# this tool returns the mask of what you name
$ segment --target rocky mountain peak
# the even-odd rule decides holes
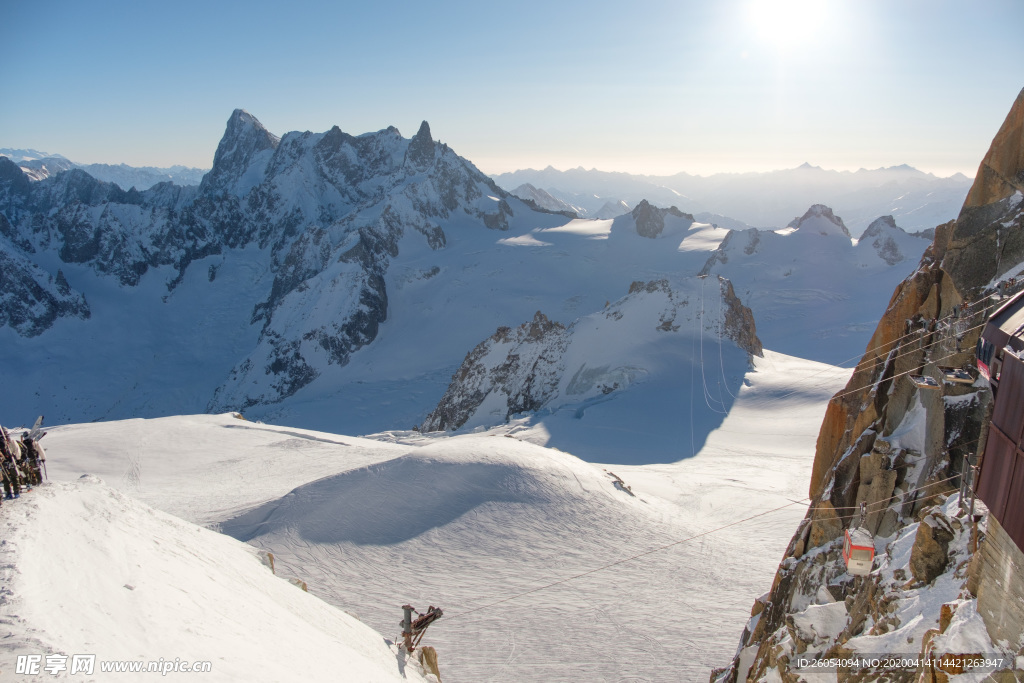
[[[871,223],[861,236],[861,240],[871,237],[876,237],[883,234],[885,230],[896,230],[903,231],[896,224],[893,216],[888,215],[886,216],[881,216]]]
[[[893,216],[887,215],[878,218],[872,222],[859,239],[858,246],[866,246],[870,245],[881,259],[891,266],[901,262],[907,258],[900,246],[910,244],[909,239],[917,236],[908,235],[902,228],[897,225]]]
[[[427,164],[434,159],[434,142],[431,136],[430,129],[428,122],[424,120],[415,136],[411,140],[408,148],[407,157],[409,161],[416,165],[422,166]]]
[[[730,340],[749,357],[763,354],[751,311],[739,301],[730,282],[720,277],[717,295],[709,284],[708,297],[721,296],[721,306],[706,315],[695,304],[704,297],[705,282],[698,278],[673,280],[633,281],[626,296],[566,326],[536,311],[533,319],[514,328],[503,326],[468,353],[440,402],[419,427],[422,432],[460,429],[496,424],[523,413],[544,410],[554,412],[571,405],[579,418],[589,403],[625,389],[655,372],[660,352],[655,351],[662,343],[674,348],[678,336],[703,335]]]
[[[238,188],[238,183],[254,165],[261,163],[264,167],[271,153],[279,144],[281,139],[271,133],[253,116],[243,109],[235,109],[227,122],[225,133],[218,146],[211,171],[204,177],[200,187],[202,192],[243,191],[249,187]]]
[[[645,198],[630,212],[635,221],[637,233],[643,237],[656,238],[662,233],[665,227],[665,217],[669,215],[694,221],[693,216],[682,212],[675,206],[665,209],[658,208],[650,204]]]
[[[791,222],[789,226],[798,229],[808,229],[824,235],[841,234],[850,240],[851,235],[840,217],[835,216],[831,208],[822,204],[816,204],[811,206],[803,216]]]
[[[0,186],[7,186],[13,191],[24,194],[29,192],[30,188],[30,183],[29,179],[18,165],[5,156],[0,156]]]
[[[1017,192],[1024,192],[1024,89],[1018,95],[1001,127],[994,138],[988,151],[981,163],[974,182],[966,198],[964,208],[971,208],[986,205],[1008,197]]]

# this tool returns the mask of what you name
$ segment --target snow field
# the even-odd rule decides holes
[[[100,662],[113,660],[211,662],[211,671],[200,676],[211,681],[357,680],[376,681],[425,680],[409,666],[402,677],[396,651],[369,627],[278,577],[259,561],[253,548],[152,508],[108,486],[96,477],[86,476],[76,481],[48,483],[3,508],[0,525],[3,542],[0,558],[4,580],[0,618],[6,638],[0,638],[0,670],[6,680],[47,681],[55,678],[44,670],[37,676],[13,675],[18,654],[94,654],[98,658],[92,676],[77,675],[71,680],[138,681],[141,674],[101,672]],[[196,673],[169,673],[160,680],[195,679]]]
[[[227,414],[75,425],[53,428],[46,440],[51,478],[69,480],[89,471],[149,504],[246,539],[274,553],[279,574],[306,580],[311,593],[353,614],[388,638],[397,636],[402,604],[442,606],[446,615],[429,629],[424,644],[436,645],[445,681],[610,680],[639,676],[651,681],[704,681],[710,669],[731,657],[753,598],[765,591],[804,506],[794,505],[743,524],[676,545],[679,541],[804,497],[816,433],[828,396],[844,384],[848,371],[767,352],[746,377],[731,412],[711,434],[699,455],[667,465],[594,465],[543,444],[547,420],[518,419],[487,432],[453,437],[393,432],[366,439],[246,422]],[[122,584],[140,579],[121,576],[113,587],[131,594]],[[635,496],[622,489],[611,474],[620,476]]]

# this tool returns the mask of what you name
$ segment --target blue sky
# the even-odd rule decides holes
[[[75,161],[208,167],[228,116],[236,106],[247,109],[278,135],[293,130],[323,131],[336,124],[353,135],[394,125],[409,137],[426,118],[434,134],[488,173],[549,165],[647,173],[743,171],[794,167],[805,161],[828,168],[853,170],[906,163],[943,176],[959,171],[971,176],[1024,82],[1024,3],[1017,0],[966,2],[938,0],[762,0],[587,2],[394,2],[390,4],[330,2],[14,2],[0,2],[0,147],[27,147],[61,153]]]

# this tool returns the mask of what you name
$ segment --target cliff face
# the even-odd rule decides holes
[[[731,667],[714,672],[711,680],[799,679],[799,658],[856,654],[967,654],[957,628],[986,633],[968,579],[973,549],[983,535],[960,510],[957,492],[963,455],[981,452],[992,397],[984,380],[968,386],[945,382],[941,367],[972,367],[974,346],[995,303],[995,285],[1019,273],[1024,263],[1024,95],[1022,91],[979,168],[977,179],[957,220],[939,227],[916,272],[898,286],[848,386],[830,402],[819,435],[809,492],[812,505],[789,546],[770,592],[758,599]],[[876,556],[873,574],[856,580],[848,574],[840,554],[844,529],[864,525],[875,537]],[[1014,656],[1024,643],[1011,643],[1002,651],[987,636],[971,646]],[[923,669],[904,673],[936,681],[953,672]],[[936,379],[937,389],[926,388],[911,378],[922,375]],[[861,504],[867,505],[864,520],[858,513]]]

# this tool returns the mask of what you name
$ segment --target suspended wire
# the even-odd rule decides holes
[[[885,378],[876,379],[860,387],[843,391],[832,396],[832,400],[856,393],[887,380],[922,370],[928,365],[938,363],[968,352],[969,351],[958,351],[937,359],[927,360],[922,364],[910,370]],[[763,398],[751,403],[752,406],[756,407],[780,401],[813,388],[825,388],[832,381],[826,380],[806,384],[781,395],[768,398]],[[924,351],[923,347],[910,350],[902,354],[898,354],[894,357],[887,358],[881,367],[885,368],[893,362],[912,353]],[[984,327],[984,323],[965,330],[963,334]],[[943,343],[942,340],[928,345],[928,349],[935,344]],[[824,369],[814,374],[821,374],[830,370]]]
[[[889,508],[891,502],[897,498],[903,498],[903,503],[910,502],[906,500],[909,495],[961,477],[963,473],[958,474],[920,486],[916,488],[901,492],[894,492],[889,498],[866,505],[865,510],[871,512],[884,510]],[[852,508],[845,506],[839,507],[831,506],[827,507],[818,505],[812,505],[807,508],[808,512],[820,510],[830,510],[834,511],[850,509],[859,510],[859,505]],[[858,511],[853,514],[847,515],[837,515],[835,519],[843,520],[846,519],[852,519],[860,515]],[[931,494],[925,498],[932,497],[945,494],[944,490]]]
[[[810,499],[804,498],[769,510],[758,513],[692,536],[674,541],[579,573],[571,576],[560,579],[454,615],[446,619],[447,623],[496,606],[618,566],[637,559],[663,551],[667,549],[718,533],[724,530],[796,505],[802,505]],[[960,477],[962,473],[897,494],[905,498],[911,494]],[[896,494],[883,501],[879,501],[865,506],[864,511],[883,505],[879,510],[888,508],[889,502],[896,498]],[[839,520],[853,519],[861,515],[859,510],[856,514],[837,516]],[[947,493],[939,490],[919,500],[926,500]],[[820,509],[837,509],[810,506],[808,512]]]
[[[711,395],[711,391],[708,387],[708,379],[705,373],[705,362],[703,362],[703,323],[705,323],[705,307],[703,307],[703,286],[705,286],[705,279],[700,278],[700,308],[699,323],[697,326],[697,334],[700,338],[700,379],[703,384],[703,391],[705,391],[705,401],[711,410],[721,415],[727,415],[728,413],[725,409],[725,404],[722,400],[717,401],[723,406],[721,411],[714,408],[710,401],[716,398]]]
[[[903,376],[922,370],[927,366],[961,355],[964,352],[955,352],[936,360],[926,361],[924,364],[903,372],[895,374],[887,378],[881,378],[858,388],[844,391],[833,396],[832,400],[845,397],[852,394],[861,392],[865,389],[879,384],[883,381],[891,380]]]
[[[744,518],[686,538],[677,540],[555,581],[550,582],[487,604],[451,616],[445,621],[448,623],[496,606],[591,575],[682,544],[720,532],[724,530],[796,505],[802,505],[806,502],[812,502],[807,497],[769,510],[754,514]],[[895,498],[902,498],[904,503],[909,502],[905,499],[912,494],[963,477],[964,472],[905,491],[895,493],[884,500],[875,502],[864,506],[864,512],[886,509]],[[706,401],[711,397],[707,389],[706,378],[703,374],[703,343],[701,338],[701,358],[703,387]],[[693,427],[692,400],[694,377],[691,369],[691,447],[692,449]],[[813,504],[806,509],[810,512],[820,509],[828,509],[834,512],[838,509],[832,506],[826,507]],[[855,518],[862,513],[858,510],[855,514],[838,516],[835,518],[842,520]],[[921,501],[947,493],[941,490],[927,495]],[[703,282],[702,284],[701,297],[701,320],[703,319],[704,309]],[[867,385],[860,389],[848,391],[835,397],[838,397],[859,391],[871,385]],[[942,360],[964,353],[959,351],[938,360]],[[960,448],[979,442],[980,438],[966,444],[960,444]],[[892,379],[907,374],[912,370],[893,375]],[[920,331],[902,336],[903,339],[914,334],[920,334]],[[896,360],[896,358],[888,358],[886,365]],[[834,458],[830,471],[834,468],[836,461]],[[722,370],[724,378],[724,361],[722,361]],[[691,353],[694,345],[691,341]],[[878,380],[871,384],[879,384]],[[818,495],[819,501],[823,494]],[[880,345],[877,349],[886,345]],[[707,407],[711,408],[710,402]]]
[[[735,401],[738,397],[732,393],[728,386],[728,379],[725,374],[723,353],[722,348],[722,340],[724,323],[723,304],[722,302],[723,298],[721,290],[722,286],[721,280],[719,280],[720,297],[718,297],[719,305],[719,314],[718,343],[721,374],[726,391]]]
[[[704,282],[705,278],[701,278],[701,286],[700,293],[701,299],[700,314],[696,332],[700,339],[700,363],[704,395],[705,401],[709,409],[718,414],[727,415],[728,411],[725,408],[724,402],[718,401],[722,407],[721,411],[712,406],[710,401],[715,399],[710,394],[707,385],[704,366],[703,339],[704,305]]]
[[[694,403],[693,399],[694,389],[694,378],[695,374],[694,365],[691,361],[690,366],[690,399],[689,403],[690,419],[690,430],[691,452],[691,457],[696,455],[695,445],[694,424]],[[696,338],[691,337],[691,358],[695,357]]]
[[[918,347],[917,349],[911,348],[907,351],[899,354],[896,359],[913,352],[930,348],[935,345],[940,344],[948,340],[949,325],[944,321],[937,321],[937,328],[931,331],[921,328],[905,335],[899,339],[905,339],[909,337],[916,337],[918,341],[922,340],[926,335],[940,335],[940,339]],[[982,328],[987,324],[987,318],[979,324],[961,331],[956,334],[957,337],[962,337],[974,330]],[[957,318],[958,321],[964,321],[978,314],[986,313],[988,308],[969,316]],[[888,353],[892,353],[892,351],[902,347],[902,343],[893,347]],[[938,329],[938,325],[943,325],[946,329]]]
[[[866,350],[863,355],[848,359],[841,363],[846,363],[859,360],[863,356],[878,351],[886,346],[895,344],[908,337],[918,333],[916,330],[907,333],[902,336]],[[963,307],[960,312],[960,316],[954,316],[952,312],[943,317],[935,322],[960,319],[964,317],[967,309],[996,295],[993,293],[978,299]],[[1003,302],[997,302],[984,308],[984,310],[989,310],[1001,304]],[[965,316],[970,317],[977,316],[980,310]]]
[[[447,623],[496,606],[603,571],[646,556],[720,532],[724,530],[796,505],[802,505],[811,500],[806,498],[798,501],[791,501],[784,505],[765,511],[744,518],[686,538],[677,540],[591,569],[562,579],[545,584],[469,610],[449,617]],[[898,497],[906,498],[910,494],[962,477],[963,472],[944,479],[928,483],[922,486],[895,494],[884,500],[865,506],[865,510],[879,506],[885,506],[878,509],[886,509],[891,501]],[[706,379],[703,372],[703,335],[701,335],[701,360],[703,389],[708,407],[714,410],[708,401],[709,398],[713,399],[707,388]],[[902,336],[898,339],[879,346],[866,352],[865,355],[886,345],[890,345],[915,334],[922,337],[920,330]],[[693,417],[692,413],[693,373],[691,368],[691,446],[692,448]],[[701,323],[704,315],[704,295],[702,278],[701,297]],[[864,387],[839,394],[835,397],[841,397],[880,382],[876,381]],[[811,505],[808,510],[828,509],[835,511],[834,507],[825,508],[817,505]],[[837,516],[838,519],[853,519],[861,513],[851,515]],[[964,352],[959,351],[938,360],[943,360],[959,355]],[[925,501],[929,498],[944,494],[946,492],[936,492],[925,497]],[[912,370],[894,375],[891,379],[908,374]],[[886,365],[897,359],[891,358],[887,360]],[[964,332],[968,332],[982,326],[977,326]],[[834,468],[836,461],[834,459],[830,470]],[[724,361],[722,361],[722,369],[724,378]],[[700,324],[698,324],[698,335],[700,331]],[[987,299],[995,294],[990,294]],[[926,364],[939,361],[931,361]],[[972,443],[978,443],[979,439]]]
[[[792,501],[782,506],[758,513],[722,526],[662,545],[559,580],[548,583],[490,603],[457,614],[447,619],[448,623],[452,621],[486,609],[544,590],[573,581],[646,556],[716,533],[726,529],[781,510],[796,505],[802,505],[806,499],[799,501]]]
[[[851,358],[829,366],[803,377],[804,381],[832,371],[836,367],[843,368],[844,364],[856,361],[858,365],[864,357],[887,346],[891,348],[885,353],[890,353],[899,346],[900,341],[913,337],[918,339],[922,338],[922,329],[917,329],[893,340],[889,341],[865,351],[863,355]],[[994,304],[967,316],[953,317],[951,313],[937,323],[949,320],[962,320],[969,319],[986,312],[999,304]],[[779,400],[801,392],[809,387],[805,387],[771,399],[761,399],[765,401]],[[984,327],[985,322],[967,329],[959,333],[958,336],[963,336],[976,329]],[[809,388],[823,387],[832,382],[828,378],[822,381],[811,384]],[[920,349],[910,349],[905,354],[901,354],[890,360],[895,360]],[[940,331],[936,330],[930,334],[935,334]]]
[[[830,472],[834,472],[836,465],[847,454],[836,452],[829,466],[826,471]],[[957,477],[961,477],[965,474],[962,471],[960,474],[954,475],[946,479],[924,485],[923,487],[906,492],[902,495],[948,481]],[[818,505],[824,497],[825,493],[824,487],[821,492],[815,498],[816,502],[808,509],[819,509]],[[976,445],[981,441],[980,435],[979,438],[958,445],[957,447],[962,448]],[[837,517],[841,519],[855,518],[856,514],[851,516]],[[892,499],[892,495],[886,502],[886,507],[888,507],[888,501]],[[940,492],[931,495],[938,495],[942,492]]]
[[[733,522],[626,557],[562,579],[557,580],[469,610],[465,612],[458,613],[448,619],[448,623],[456,619],[560,585],[588,576],[649,555],[714,534],[738,525],[796,505],[802,505],[811,499],[803,498],[772,509],[755,514]],[[963,475],[958,474],[898,494],[894,494],[885,500],[866,505],[864,509],[873,511],[877,506],[879,510],[888,508],[890,501],[898,497],[905,498],[911,494],[953,480]],[[853,519],[861,515],[859,510],[856,514],[837,516],[839,520]],[[925,500],[947,493],[939,490],[920,500]],[[828,509],[835,511],[834,507],[827,508],[812,506],[807,508],[808,512],[820,509]]]

